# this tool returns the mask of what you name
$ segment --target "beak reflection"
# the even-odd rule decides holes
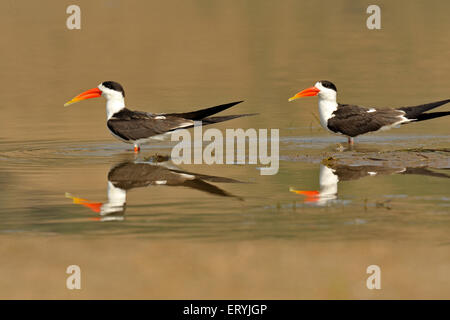
[[[399,174],[407,174],[420,175],[443,178],[450,178],[450,175],[434,171],[426,167],[414,167],[394,168],[385,166],[367,165],[356,166],[352,165],[347,165],[335,163],[328,163],[324,160],[320,165],[319,182],[319,190],[313,190],[309,191],[305,190],[298,190],[291,187],[289,191],[304,196],[303,202],[319,206],[327,206],[335,204],[348,202],[348,200],[338,199],[338,183],[345,181],[357,180],[359,179],[372,176]]]

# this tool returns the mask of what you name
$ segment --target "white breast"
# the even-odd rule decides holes
[[[338,191],[338,184],[339,180],[337,175],[335,174],[333,169],[329,168],[321,163],[320,168],[319,182],[320,186],[320,195],[323,196],[328,197],[336,195]]]
[[[110,213],[118,212],[122,211],[126,202],[126,191],[122,189],[115,187],[109,180],[108,182],[108,186],[107,190],[108,198],[108,202],[103,204],[101,207],[101,211],[100,214],[103,215],[112,214]]]
[[[319,117],[322,127],[329,131],[333,133],[335,133],[330,130],[329,130],[327,125],[330,118],[334,117],[333,112],[337,110],[338,105],[336,101],[325,99],[321,99],[319,96]]]
[[[125,108],[125,104],[123,98],[117,98],[113,97],[115,98],[108,99],[106,103],[106,108],[107,120],[110,120],[113,116],[116,113]]]

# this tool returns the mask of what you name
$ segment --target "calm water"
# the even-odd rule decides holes
[[[434,261],[446,270],[435,271],[433,280],[423,274],[422,281],[441,281],[442,286],[413,291],[400,286],[408,278],[398,269],[391,286],[397,289],[379,297],[444,297],[450,294],[448,245],[450,241],[450,140],[449,119],[442,118],[360,138],[356,151],[335,151],[343,139],[326,133],[317,122],[317,100],[313,98],[287,103],[288,97],[322,79],[332,80],[338,87],[339,101],[370,106],[392,106],[411,105],[449,98],[450,71],[449,2],[382,1],[382,31],[369,31],[365,26],[365,5],[347,1],[304,2],[300,1],[259,2],[253,1],[179,1],[175,3],[103,0],[94,2],[79,1],[82,11],[82,30],[68,31],[65,26],[67,3],[8,1],[0,3],[0,27],[3,43],[0,55],[2,114],[0,121],[0,234],[4,244],[2,253],[11,262],[3,265],[1,297],[70,297],[66,291],[51,291],[45,282],[59,281],[25,267],[26,253],[44,269],[60,268],[60,252],[72,247],[74,258],[95,265],[94,255],[114,256],[110,248],[124,241],[136,248],[144,242],[159,252],[173,245],[180,251],[191,252],[193,244],[201,246],[203,266],[227,266],[227,260],[242,257],[249,268],[258,261],[268,266],[251,277],[263,283],[258,291],[247,290],[251,283],[228,287],[225,283],[236,273],[206,274],[210,281],[217,281],[216,292],[205,285],[193,292],[187,285],[198,277],[196,272],[176,270],[163,276],[181,275],[184,280],[176,296],[168,289],[159,295],[130,284],[130,292],[138,297],[275,297],[370,298],[365,291],[349,286],[353,266],[332,278],[325,278],[316,265],[336,267],[339,253],[314,257],[305,269],[321,289],[306,293],[291,285],[281,269],[288,263],[296,264],[313,256],[297,249],[325,252],[334,245],[355,247],[347,259],[361,260],[362,278],[365,274],[367,243],[381,240],[372,254],[389,265],[389,255],[397,256],[396,265],[407,265],[412,257],[399,254],[407,251],[416,256],[416,267],[427,274],[434,273],[425,261]],[[89,100],[64,109],[63,102],[105,80],[115,80],[124,85],[128,107],[153,112],[179,112],[244,99],[233,111],[237,113],[260,113],[256,116],[231,121],[216,128],[280,128],[280,167],[277,176],[260,176],[258,165],[161,165],[152,156],[170,154],[172,144],[163,142],[144,147],[137,158],[128,146],[112,139],[105,125],[105,102],[101,99]],[[335,193],[320,178],[328,168],[320,162],[330,157],[345,158]],[[109,184],[122,184],[127,202],[111,204],[107,191]],[[126,293],[108,295],[108,288],[90,286],[83,297],[129,297]],[[145,264],[145,257],[124,256],[119,265],[125,274],[133,272],[133,260]],[[393,162],[368,159],[391,152],[399,157]],[[166,269],[170,262],[156,258],[150,263],[158,270]],[[173,258],[192,264],[196,256],[181,257],[169,250]],[[179,181],[175,174],[181,172],[195,176],[195,180]],[[87,250],[90,241],[99,241],[100,254]],[[272,272],[279,276],[278,281],[264,282]],[[14,285],[8,273],[25,280]],[[44,246],[53,254],[41,261]],[[292,190],[317,191],[303,194]],[[38,278],[33,290],[28,286]],[[224,256],[216,256],[220,247]]]

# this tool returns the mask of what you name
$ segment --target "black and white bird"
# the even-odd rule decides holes
[[[174,166],[170,161],[156,162],[157,163],[149,162],[125,161],[113,166],[108,174],[107,180],[107,202],[98,202],[76,197],[69,193],[66,193],[66,197],[72,199],[73,203],[82,205],[99,214],[100,218],[94,220],[106,221],[119,220],[123,220],[126,208],[127,192],[135,188],[169,186],[170,187],[183,187],[203,192],[217,196],[235,198],[239,200],[243,200],[242,198],[235,196],[211,183],[244,183],[230,178],[200,174],[184,171]]]
[[[357,180],[366,177],[397,174],[408,175],[419,175],[442,178],[450,178],[449,174],[433,171],[426,167],[390,167],[386,165],[348,165],[336,163],[326,164],[320,164],[319,183],[319,190],[297,190],[291,187],[288,191],[305,196],[304,203],[311,203],[318,206],[325,206],[333,204],[337,202],[338,194],[338,186],[339,182]]]
[[[65,106],[87,99],[104,96],[106,100],[107,126],[113,136],[122,141],[127,143],[134,144],[134,152],[140,152],[140,145],[148,143],[153,139],[158,140],[164,139],[170,133],[178,129],[185,129],[193,127],[195,121],[202,121],[202,125],[217,123],[237,118],[252,115],[248,114],[209,117],[244,101],[234,102],[191,112],[181,113],[162,113],[156,114],[145,112],[128,110],[125,105],[125,93],[123,88],[119,83],[111,81],[106,81],[94,88],[81,93],[65,104]]]
[[[337,91],[336,87],[332,82],[323,80],[318,82],[312,87],[305,89],[289,99],[291,101],[301,97],[312,96],[318,96],[319,115],[321,126],[332,133],[346,135],[351,146],[354,142],[354,137],[370,132],[385,130],[407,123],[427,120],[444,116],[450,115],[450,112],[439,112],[425,113],[425,112],[450,102],[450,99],[414,106],[395,108],[383,108],[365,107],[354,105],[338,103],[336,99],[337,95]]]

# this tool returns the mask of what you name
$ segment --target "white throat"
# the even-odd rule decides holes
[[[330,197],[335,196],[337,195],[338,189],[338,184],[339,180],[337,175],[334,172],[334,170],[322,164],[320,166],[319,182],[320,188],[320,196]]]
[[[107,119],[108,120],[116,113],[125,108],[125,103],[123,98],[121,96],[120,98],[116,98],[108,99],[106,103],[106,107]]]
[[[126,203],[126,191],[122,189],[115,187],[109,180],[108,182],[108,186],[107,190],[108,198],[108,202],[103,204],[101,207],[101,211],[100,214],[103,215],[111,214],[111,213],[123,211]]]
[[[322,127],[329,131],[330,131],[327,126],[328,122],[330,118],[334,117],[333,112],[337,110],[338,105],[335,99],[333,100],[322,98],[321,98],[319,94],[318,108],[319,106],[319,117]]]
[[[319,181],[320,187],[319,198],[317,202],[318,205],[327,205],[331,201],[337,199],[338,185],[339,180],[336,174],[335,175],[333,170],[321,164],[320,169]]]
[[[327,126],[328,120],[334,116],[333,112],[337,110],[338,104],[336,100],[337,94],[335,90],[328,88],[324,87],[321,82],[317,82],[314,86],[320,90],[318,94],[319,116],[321,125],[327,130],[329,130]]]
[[[102,84],[101,83],[98,87],[102,92],[102,96],[107,100],[106,105],[107,120],[108,120],[116,113],[125,108],[125,103],[123,93],[106,87]]]

